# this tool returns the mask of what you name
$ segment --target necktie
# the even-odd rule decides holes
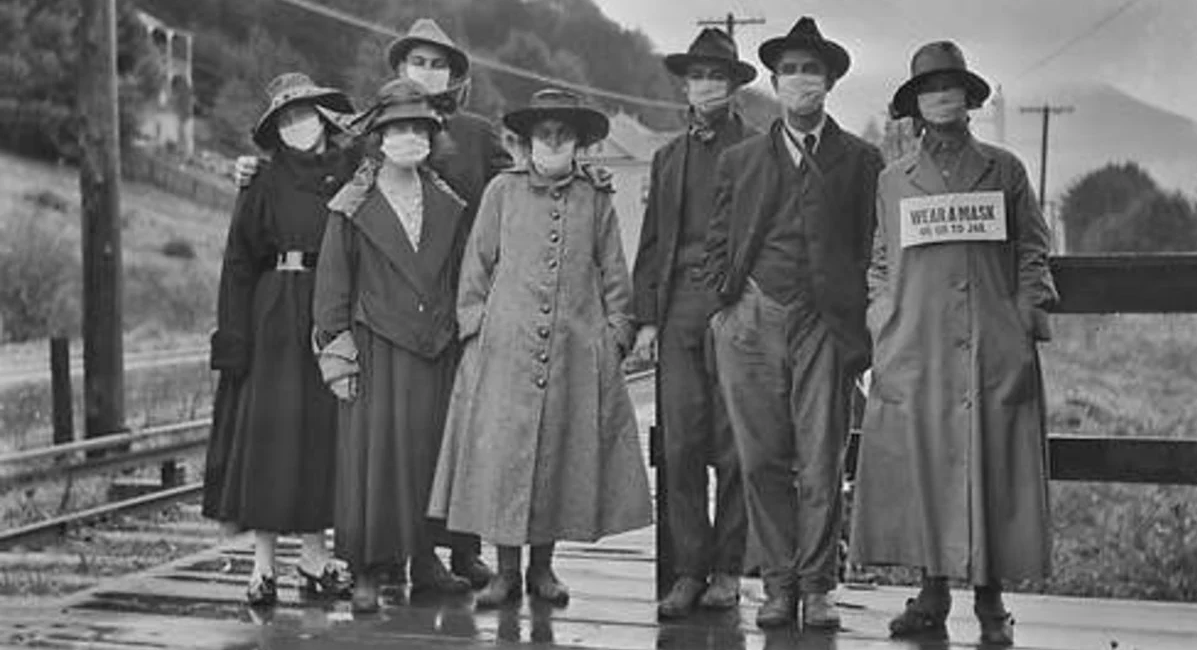
[[[803,138],[803,145],[807,154],[812,155],[814,154],[814,150],[817,143],[816,136],[812,133],[806,133]]]

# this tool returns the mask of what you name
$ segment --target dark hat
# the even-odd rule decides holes
[[[298,102],[306,101],[339,113],[353,113],[353,106],[347,95],[334,88],[317,86],[306,74],[295,72],[278,75],[266,85],[266,93],[270,98],[270,104],[251,131],[255,143],[264,149],[270,149],[274,144],[275,133],[271,131],[276,117],[283,108]]]
[[[465,52],[457,47],[454,43],[434,20],[422,17],[414,22],[407,34],[395,40],[389,45],[387,59],[391,68],[396,69],[414,47],[418,45],[431,45],[446,50],[449,62],[451,76],[455,78],[462,78],[469,72],[469,59]]]
[[[846,73],[850,65],[850,57],[847,51],[840,45],[823,37],[820,32],[813,18],[804,16],[797,21],[787,35],[771,39],[763,43],[758,50],[758,56],[765,66],[774,72],[777,60],[786,50],[797,49],[809,51],[820,57],[827,66],[832,79],[839,79]]]
[[[400,121],[422,121],[428,125],[432,133],[439,132],[443,125],[442,117],[430,106],[424,87],[417,82],[403,77],[391,81],[380,88],[373,106],[358,120],[365,123],[365,132],[373,132],[389,124]]]
[[[685,76],[689,65],[693,63],[701,63],[723,65],[729,67],[731,79],[738,85],[750,83],[757,75],[756,69],[750,64],[739,59],[736,44],[724,31],[713,28],[704,28],[692,43],[686,53],[677,53],[666,56],[664,60],[665,67],[675,76]]]
[[[929,76],[938,73],[950,73],[961,78],[965,88],[968,109],[978,109],[990,95],[990,87],[986,81],[968,69],[963,53],[955,43],[948,41],[939,41],[927,44],[919,48],[914,55],[911,62],[911,76],[894,94],[891,104],[891,115],[895,118],[919,116],[917,95],[922,82]]]
[[[583,106],[581,98],[577,94],[564,90],[552,88],[538,91],[532,97],[528,106],[509,112],[503,116],[503,123],[512,131],[524,138],[531,138],[531,130],[535,124],[546,119],[555,119],[570,124],[577,134],[579,147],[586,147],[605,138],[609,130],[609,121],[606,115],[595,109]]]

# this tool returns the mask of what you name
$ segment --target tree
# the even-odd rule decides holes
[[[1099,250],[1089,247],[1097,244],[1105,234],[1096,238],[1087,236],[1090,227],[1099,222],[1106,222],[1102,230],[1108,232],[1113,226],[1109,219],[1127,212],[1133,206],[1160,192],[1157,185],[1139,165],[1133,162],[1119,164],[1109,164],[1081,178],[1066,191],[1063,198],[1060,215],[1065,227],[1065,250],[1079,252]]]
[[[1141,253],[1193,251],[1197,250],[1197,216],[1193,205],[1182,193],[1167,193],[1156,190],[1134,200],[1131,205],[1120,211],[1109,212],[1090,224],[1084,233],[1079,246],[1081,250],[1093,252],[1136,252]]]

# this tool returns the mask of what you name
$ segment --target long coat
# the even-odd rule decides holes
[[[815,306],[843,353],[848,373],[853,374],[867,368],[870,350],[864,315],[866,301],[865,272],[869,261],[870,237],[875,222],[873,193],[883,161],[878,148],[842,130],[829,116],[814,156],[821,180],[805,184],[799,213],[811,216],[803,221]],[[780,210],[781,170],[790,163],[781,159],[790,156],[784,142],[783,123],[779,118],[766,133],[748,139],[724,152],[718,166],[716,199],[707,236],[705,263],[707,277],[725,305],[734,304],[740,297],[767,233]]]
[[[501,174],[487,187],[463,260],[457,315],[465,348],[457,376],[429,508],[431,516],[446,518],[449,530],[475,533],[496,544],[517,545],[565,540],[587,541],[651,524],[651,505],[633,408],[619,363],[631,340],[630,284],[608,180],[582,170],[554,184],[522,168]]]
[[[1045,309],[1058,299],[1047,263],[1050,237],[1021,163],[1012,154],[969,138],[964,144],[957,170],[943,174],[924,147],[888,167],[880,178],[877,199],[878,224],[869,276],[868,324],[875,340],[873,378],[863,423],[851,550],[856,562],[924,567],[930,574],[967,579],[974,584],[1045,576],[1050,565],[1044,403],[1034,338],[1046,338]],[[902,249],[900,237],[900,201],[913,196],[1001,191],[1006,207],[1006,241],[928,243]]]

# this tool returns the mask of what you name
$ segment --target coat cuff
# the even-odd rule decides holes
[[[635,335],[636,328],[631,319],[625,316],[621,315],[608,317],[608,325],[613,341],[619,349],[620,357],[624,356],[632,349]]]
[[[217,330],[210,336],[210,369],[240,373],[247,371],[250,364],[250,344],[244,337],[233,335],[226,331]]]
[[[464,341],[476,335],[480,332],[485,310],[484,306],[479,305],[475,306],[467,307],[458,310],[459,331],[459,340]]]
[[[360,372],[360,366],[357,361],[358,357],[358,351],[349,329],[338,334],[324,346],[318,346],[320,337],[318,331],[313,331],[313,347],[316,353],[318,365],[325,383],[330,384],[337,380]]]
[[[634,294],[633,299],[633,317],[637,325],[651,325],[656,324],[657,309],[655,296],[656,292],[656,288],[652,286],[649,290]]]

